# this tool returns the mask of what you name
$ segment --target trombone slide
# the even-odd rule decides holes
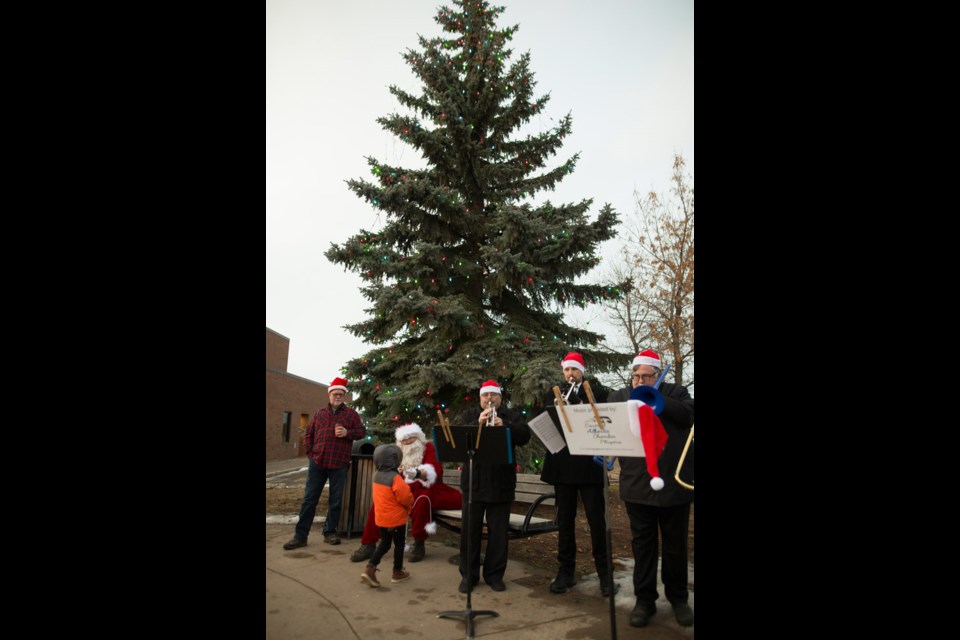
[[[680,479],[680,472],[688,452],[690,446],[694,439],[694,425],[691,425],[690,432],[675,471],[675,480],[682,486],[690,490],[694,490],[694,485],[686,483]]]

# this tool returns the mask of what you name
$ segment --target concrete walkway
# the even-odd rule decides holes
[[[381,588],[372,589],[359,579],[366,563],[352,563],[348,557],[360,544],[357,536],[336,546],[323,543],[319,524],[314,524],[307,546],[286,552],[281,545],[292,537],[294,524],[267,523],[266,528],[266,637],[272,640],[325,637],[367,639],[371,638],[426,637],[438,640],[467,637],[464,621],[436,618],[440,611],[465,611],[467,596],[458,592],[460,577],[457,567],[447,561],[459,550],[428,538],[424,561],[404,564],[412,576],[407,582],[391,585],[392,555],[388,555],[380,565]],[[476,637],[523,639],[580,638],[611,638],[610,610],[608,601],[600,596],[596,574],[580,579],[577,585],[564,594],[551,594],[547,588],[554,574],[510,558],[504,580],[507,587],[505,592],[493,592],[482,580],[471,595],[472,610],[495,610],[499,617],[479,616],[474,619]],[[693,628],[679,627],[659,583],[658,611],[646,628],[630,627],[629,614],[635,604],[630,570],[614,572],[620,591],[615,599],[617,638],[642,638],[650,640],[693,639]],[[267,464],[267,482],[275,482],[280,475],[304,467],[304,459]],[[619,559],[629,570],[633,560]],[[696,609],[692,589],[689,603]],[[693,567],[689,581],[693,585]]]

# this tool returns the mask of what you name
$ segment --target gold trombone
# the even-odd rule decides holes
[[[681,486],[694,491],[694,485],[686,483],[680,479],[680,472],[688,452],[690,446],[693,442],[694,438],[694,425],[691,425],[690,432],[675,471],[675,479]]]

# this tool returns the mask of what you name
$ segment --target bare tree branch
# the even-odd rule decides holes
[[[694,318],[694,188],[692,175],[684,173],[685,163],[681,155],[675,155],[670,193],[665,197],[651,191],[644,198],[635,192],[636,212],[626,223],[629,243],[622,251],[623,261],[609,268],[610,277],[616,281],[633,283],[623,298],[605,303],[609,320],[624,330],[619,336],[610,336],[612,343],[622,347],[629,343],[634,353],[650,347],[664,356],[670,364],[674,381],[690,388],[694,386],[693,370],[694,360],[693,324]]]

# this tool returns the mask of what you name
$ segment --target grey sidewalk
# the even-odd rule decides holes
[[[436,618],[441,611],[466,609],[466,596],[458,592],[460,573],[447,559],[457,550],[429,540],[426,544],[427,554],[423,561],[404,565],[412,576],[406,583],[390,584],[391,555],[386,556],[380,566],[381,587],[373,590],[359,579],[366,563],[352,563],[348,557],[359,544],[358,538],[335,546],[325,544],[317,531],[313,531],[307,546],[288,552],[281,547],[291,536],[292,525],[266,525],[266,637],[272,640],[325,637],[342,638],[393,638],[410,635],[440,639],[466,638],[464,621]],[[482,616],[475,619],[476,636],[519,639],[566,638],[610,638],[609,606],[607,600],[599,596],[596,578],[583,580],[565,594],[549,593],[550,573],[511,559],[505,576],[506,592],[494,592],[481,581],[471,596],[473,610],[495,610],[499,617]],[[618,572],[617,580],[622,586],[616,601],[617,637],[668,640],[693,638],[693,628],[679,628],[668,604],[661,597],[657,613],[646,628],[629,627],[629,613],[634,603],[628,572]]]
[[[325,637],[367,639],[424,636],[441,640],[467,637],[464,621],[436,618],[439,611],[460,611],[466,608],[466,596],[458,592],[460,577],[457,567],[447,561],[458,550],[429,538],[426,544],[427,554],[422,562],[404,564],[412,579],[401,584],[391,584],[392,551],[380,564],[381,587],[373,590],[359,579],[366,563],[352,563],[348,557],[360,545],[358,535],[335,546],[325,544],[315,522],[307,546],[288,552],[281,547],[293,534],[293,524],[266,524],[266,637],[272,640]],[[472,609],[498,611],[499,617],[479,616],[474,620],[476,637],[514,638],[518,640],[552,638],[610,638],[609,602],[600,596],[596,575],[584,577],[566,594],[553,594],[547,589],[553,573],[510,559],[504,580],[508,590],[494,593],[482,580],[472,594]],[[679,627],[659,585],[658,611],[647,628],[631,628],[628,616],[634,605],[631,571],[617,571],[614,578],[621,587],[615,601],[617,637],[656,640],[693,639],[693,628]],[[267,464],[268,478],[303,467],[306,459]],[[620,559],[626,566],[632,566],[632,559]],[[696,610],[693,590],[689,602]],[[692,566],[689,581],[693,584]]]
[[[294,459],[266,462],[266,478],[269,479],[278,475],[308,467],[308,459],[304,457]]]

